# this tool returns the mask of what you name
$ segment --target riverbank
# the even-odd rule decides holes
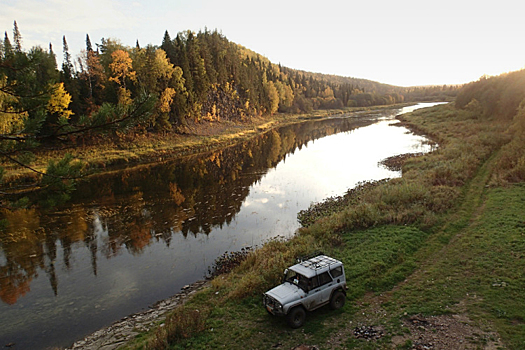
[[[86,175],[130,167],[141,164],[153,163],[219,149],[243,141],[277,127],[309,120],[315,120],[347,114],[394,108],[401,108],[412,103],[362,108],[347,108],[335,110],[320,110],[305,114],[292,115],[288,114],[276,114],[272,116],[255,117],[246,122],[235,123],[228,121],[222,121],[190,123],[186,126],[184,133],[173,133],[157,134],[145,136],[138,134],[127,135],[123,134],[118,137],[96,139],[87,144],[53,150],[41,150],[36,152],[31,168],[39,172],[44,172],[49,161],[53,159],[60,159],[67,153],[73,154],[75,159],[83,163]],[[2,165],[5,169],[2,187],[6,188],[13,187],[19,184],[27,184],[37,179],[40,175],[30,169],[10,163]]]
[[[193,283],[182,288],[180,292],[167,299],[158,302],[149,309],[126,317],[108,326],[85,337],[84,339],[76,341],[72,346],[66,350],[93,349],[98,349],[111,350],[116,349],[133,340],[142,333],[146,333],[152,329],[158,326],[159,319],[165,316],[169,312],[182,305],[197,292],[209,286],[209,281],[204,280]]]
[[[502,162],[512,156],[513,137],[509,136],[510,121],[483,120],[470,111],[458,110],[449,105],[418,111],[402,119],[440,140],[440,148],[435,152],[406,160],[402,166],[404,177],[362,189],[344,208],[319,214],[309,227],[301,229],[293,239],[286,241],[272,241],[248,255],[247,259],[230,274],[217,277],[176,312],[191,315],[193,324],[200,324],[197,333],[174,332],[169,317],[162,327],[142,335],[124,348],[162,348],[169,343],[172,348],[206,348],[210,346],[237,348],[293,348],[301,344],[323,348],[464,348],[494,349],[498,347],[519,348],[525,343],[525,304],[519,294],[525,287],[525,280],[521,274],[525,249],[522,243],[524,217],[523,186],[502,181]],[[293,262],[296,257],[320,248],[344,262],[349,289],[346,306],[337,312],[324,309],[308,314],[305,327],[297,330],[288,329],[283,319],[269,316],[260,305],[260,293],[277,284],[284,268]]]

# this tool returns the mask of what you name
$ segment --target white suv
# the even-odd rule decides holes
[[[346,298],[346,281],[344,269],[342,262],[330,257],[323,255],[319,255],[292,266],[285,270],[282,284],[264,293],[263,298],[263,303],[268,312],[274,315],[286,315],[287,322],[293,328],[297,328],[303,325],[306,315],[306,310],[311,311],[327,304],[333,309],[337,309],[344,306]]]

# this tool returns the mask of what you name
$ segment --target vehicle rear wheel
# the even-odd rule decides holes
[[[330,308],[334,310],[341,308],[344,306],[346,299],[346,298],[345,294],[341,291],[340,290],[335,292],[334,293],[331,298],[330,303]]]
[[[296,306],[298,307],[295,307],[287,314],[286,318],[288,323],[291,328],[298,328],[302,326],[303,325],[305,320],[306,314],[305,309],[300,306]]]

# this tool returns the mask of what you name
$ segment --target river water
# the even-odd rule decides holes
[[[431,147],[424,138],[410,133],[404,127],[394,126],[394,116],[433,104],[420,104],[415,106],[376,112],[351,114],[320,121],[309,121],[280,128],[255,137],[247,142],[221,150],[177,160],[137,167],[95,176],[78,185],[72,201],[68,206],[52,213],[42,213],[36,210],[20,211],[7,217],[9,224],[7,231],[0,234],[0,346],[15,344],[17,349],[44,349],[68,346],[76,340],[125,316],[145,309],[157,301],[177,293],[185,285],[203,278],[216,258],[225,252],[259,245],[276,236],[291,237],[298,226],[297,213],[330,196],[340,195],[361,181],[397,177],[400,173],[388,170],[378,164],[382,159],[399,154],[429,151]]]

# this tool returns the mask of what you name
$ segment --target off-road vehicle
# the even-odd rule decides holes
[[[289,325],[293,328],[297,328],[303,325],[306,315],[306,311],[311,311],[325,305],[329,304],[332,309],[338,309],[344,306],[346,298],[346,281],[344,269],[342,262],[325,255],[318,255],[318,256],[304,260],[286,269],[284,273],[282,284],[270,290],[263,294],[263,302],[264,306],[270,314],[277,315],[284,315]]]

